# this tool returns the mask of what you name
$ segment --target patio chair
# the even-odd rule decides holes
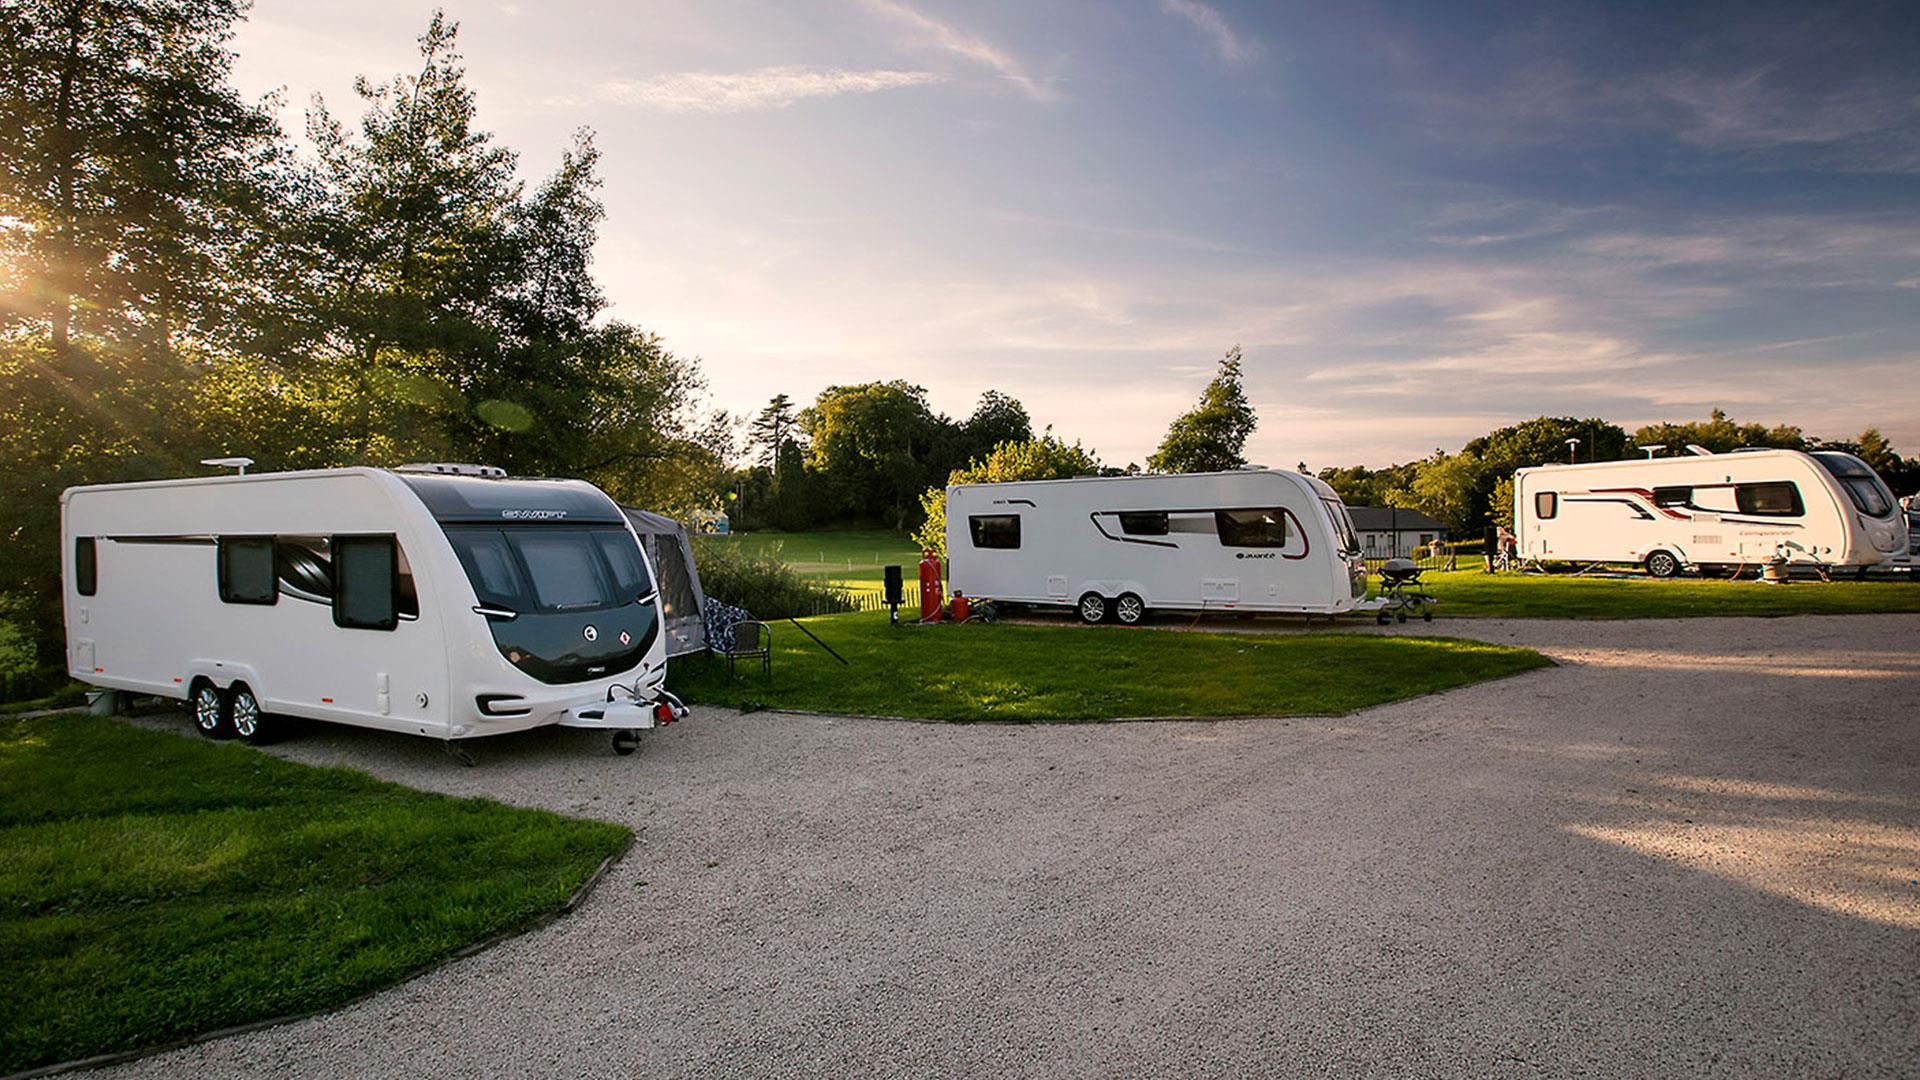
[[[766,623],[749,619],[734,622],[719,638],[714,651],[725,658],[730,675],[734,673],[737,659],[761,658],[764,673],[770,682],[771,630]]]

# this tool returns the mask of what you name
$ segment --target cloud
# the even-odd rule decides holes
[[[866,93],[942,82],[945,77],[931,72],[891,70],[852,71],[839,69],[820,70],[794,66],[781,66],[740,73],[681,72],[664,74],[641,80],[614,79],[596,85],[591,98],[596,101],[639,107],[662,112],[710,112],[725,113],[784,108],[804,99]]]
[[[989,68],[1035,101],[1047,103],[1058,99],[1052,88],[1030,76],[1019,62],[990,42],[932,18],[896,0],[862,0],[868,9],[910,29],[915,44],[936,49],[970,62]]]
[[[1159,0],[1163,12],[1186,19],[1208,39],[1214,50],[1221,59],[1231,63],[1240,63],[1255,59],[1262,51],[1258,41],[1237,34],[1216,8],[1197,0]]]

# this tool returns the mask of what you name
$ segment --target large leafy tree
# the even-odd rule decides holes
[[[927,404],[924,388],[900,380],[828,387],[798,419],[809,440],[807,467],[825,476],[838,493],[841,506],[850,513],[879,516],[897,530],[904,530],[931,473],[930,462],[941,424]]]
[[[968,465],[949,474],[946,484],[989,483],[1025,480],[1048,480],[1100,474],[1105,471],[1096,455],[1078,442],[1068,444],[1048,431],[1038,439],[1008,440]],[[922,493],[920,503],[925,518],[915,534],[916,541],[923,547],[945,553],[946,513],[946,486],[935,486]]]
[[[1245,443],[1257,425],[1257,418],[1243,387],[1243,358],[1238,344],[1226,352],[1215,375],[1203,391],[1198,406],[1174,420],[1158,450],[1148,458],[1148,467],[1156,472],[1181,473],[1230,470],[1244,465]]]

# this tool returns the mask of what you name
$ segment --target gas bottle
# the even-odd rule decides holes
[[[925,623],[938,622],[943,605],[943,594],[942,575],[940,559],[932,548],[923,549],[923,557],[919,566],[921,622]]]
[[[957,590],[953,595],[949,610],[949,616],[955,623],[963,623],[969,619],[969,603],[964,594]]]

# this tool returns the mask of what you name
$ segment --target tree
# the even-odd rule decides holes
[[[1027,442],[1033,439],[1031,418],[1025,408],[1017,399],[990,388],[982,394],[974,411],[961,427],[961,433],[966,449],[963,461],[970,462],[993,451],[997,447],[1006,442]]]
[[[1457,533],[1467,532],[1486,512],[1492,485],[1498,475],[1473,453],[1464,450],[1458,454],[1448,454],[1436,449],[1433,455],[1414,465],[1410,482],[1403,486],[1395,486],[1385,492],[1384,505],[1419,510],[1446,524]]]
[[[1232,470],[1246,463],[1243,456],[1245,443],[1257,425],[1257,418],[1242,388],[1242,351],[1237,344],[1226,352],[1212,381],[1204,388],[1198,406],[1174,420],[1158,451],[1147,460],[1149,469],[1159,472],[1176,473]]]
[[[965,468],[955,470],[948,475],[947,484],[1059,479],[1098,474],[1104,471],[1097,457],[1077,442],[1069,445],[1049,431],[1037,439],[1003,442]],[[946,485],[928,488],[919,498],[924,520],[914,536],[919,545],[944,553],[946,524]]]
[[[807,465],[828,480],[843,511],[886,521],[897,530],[904,530],[929,477],[929,461],[940,424],[927,405],[924,388],[899,380],[830,387],[821,392],[814,405],[803,411],[798,419],[809,440]]]
[[[1634,446],[1663,445],[1671,453],[1684,453],[1687,446],[1698,445],[1716,453],[1724,453],[1744,446],[1808,449],[1810,442],[1799,427],[1782,424],[1769,428],[1757,423],[1739,424],[1729,419],[1723,410],[1715,408],[1707,421],[1682,423],[1664,422],[1644,426],[1634,433],[1632,440]]]
[[[796,422],[789,396],[783,393],[774,396],[748,426],[747,446],[754,451],[753,460],[778,475],[782,448],[789,441]]]
[[[0,249],[11,270],[0,305],[6,330],[36,324],[49,335],[55,363],[70,367],[82,358],[68,347],[83,336],[143,355],[168,354],[184,343],[230,340],[237,300],[255,283],[246,262],[274,216],[268,189],[282,144],[270,109],[243,101],[225,82],[233,56],[224,46],[243,6],[231,0],[25,0],[0,6]]]

